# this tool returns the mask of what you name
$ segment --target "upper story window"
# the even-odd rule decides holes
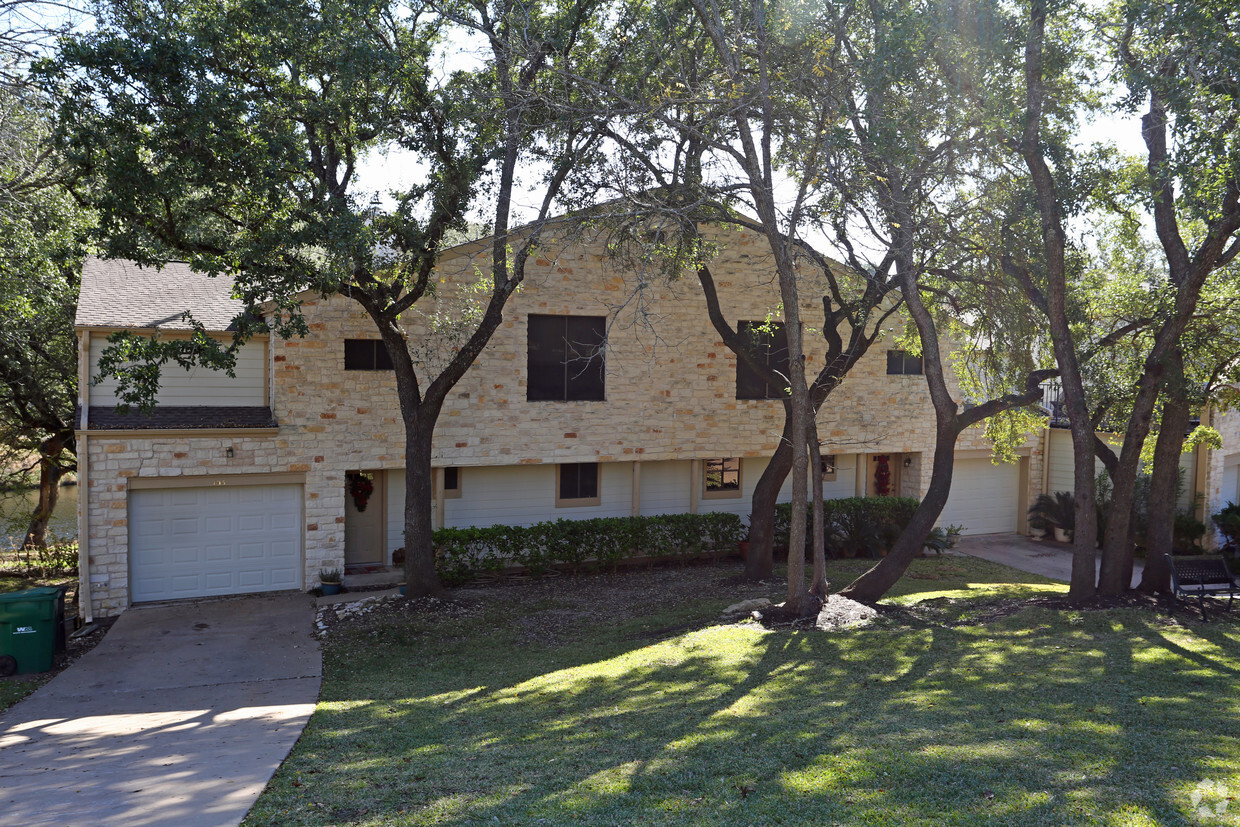
[[[382,370],[386,371],[394,369],[390,354],[382,340],[346,339],[344,343],[344,370]]]
[[[760,359],[771,369],[783,376],[788,374],[789,362],[786,330],[782,322],[742,321],[738,323],[738,333],[751,343]],[[737,360],[736,399],[783,399],[787,397],[786,386],[783,382],[768,382],[754,370],[738,355]]]
[[[605,382],[604,348],[606,341],[605,317],[587,316],[560,316],[535,314],[528,317],[528,368],[527,401],[553,401],[604,400]]]
[[[708,459],[704,461],[704,486],[703,497],[710,498],[739,497],[741,493],[741,463],[738,457]]]
[[[910,354],[902,350],[888,350],[887,355],[887,375],[919,375],[923,373],[923,365],[921,356]]]

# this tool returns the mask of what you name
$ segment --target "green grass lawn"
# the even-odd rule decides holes
[[[247,825],[347,824],[990,825],[1172,825],[1240,823],[1240,800],[1220,819],[1202,821],[1194,812],[1193,792],[1208,778],[1240,795],[1240,625],[1231,617],[1204,625],[1135,609],[1064,612],[1033,606],[983,624],[973,621],[1000,598],[1039,597],[1064,591],[1063,585],[971,558],[919,560],[892,600],[907,606],[864,628],[840,631],[768,631],[756,625],[711,626],[721,607],[762,590],[723,582],[723,569],[636,574],[665,589],[628,597],[617,609],[610,578],[570,578],[472,592],[469,610],[404,615],[349,625],[327,643],[322,701],[303,737],[248,817]],[[846,561],[832,564],[832,580],[842,582],[862,564]],[[1224,796],[1208,790],[1197,806],[1224,804]]]

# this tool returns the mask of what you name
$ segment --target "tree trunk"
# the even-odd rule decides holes
[[[756,484],[752,497],[748,540],[750,545],[743,576],[746,580],[758,581],[770,578],[773,573],[773,551],[775,511],[779,492],[792,467],[793,453],[789,437],[791,422],[787,417],[782,437],[772,457]]]
[[[1182,352],[1178,350],[1172,356],[1165,388],[1160,428],[1155,447],[1149,498],[1149,519],[1146,534],[1146,559],[1138,590],[1147,593],[1166,593],[1169,589],[1169,568],[1165,555],[1172,552],[1174,540],[1174,521],[1176,510],[1176,495],[1184,436],[1190,421],[1190,406],[1182,387]]]
[[[407,597],[442,594],[443,590],[436,573],[432,523],[433,499],[431,463],[434,419],[427,423],[422,422],[424,416],[406,418],[406,461],[405,474],[406,488],[404,508],[404,540],[406,553],[404,567]]]
[[[1140,452],[1151,427],[1153,411],[1164,370],[1158,370],[1159,379],[1152,378],[1148,373],[1152,365],[1146,364],[1147,373],[1142,379],[1129,421],[1116,470],[1112,477],[1112,496],[1103,548],[1098,584],[1099,595],[1119,596],[1131,588],[1134,554],[1131,527],[1131,517],[1135,483],[1140,467]]]
[[[1094,445],[1095,435],[1091,424],[1082,412],[1085,407],[1083,386],[1078,373],[1073,373],[1078,385],[1074,394],[1079,396],[1080,404],[1069,406],[1070,430],[1073,446],[1074,484],[1074,509],[1073,554],[1069,595],[1069,600],[1079,603],[1092,601],[1097,594],[1096,577],[1097,539],[1096,481],[1094,471]],[[1071,361],[1076,369],[1074,346],[1069,342],[1063,349],[1065,353],[1072,350]],[[1060,349],[1056,346],[1057,358]]]
[[[22,546],[27,547],[47,548],[47,529],[59,499],[59,485],[64,472],[58,464],[54,463],[52,458],[60,452],[59,445],[53,455],[43,454],[40,458],[40,478],[38,492],[38,501],[33,513]]]
[[[808,463],[806,439],[810,409],[807,389],[803,380],[803,363],[799,370],[794,364],[789,371],[793,375],[790,430],[793,436],[792,447],[792,471],[793,477],[790,531],[787,561],[787,590],[786,609],[801,615],[810,615],[812,601],[805,585],[805,556],[808,494],[807,489]],[[786,307],[788,328],[796,323]],[[801,373],[800,389],[794,376]],[[790,335],[790,352],[793,349]],[[801,358],[797,351],[795,358]],[[796,336],[800,339],[799,331]]]
[[[813,532],[812,545],[813,572],[809,592],[820,601],[825,600],[829,587],[826,577],[825,550],[825,530],[823,500],[822,473],[821,474],[822,461],[815,414],[811,417],[808,432],[809,438],[808,442],[811,486],[811,499]]]
[[[1074,340],[1067,316],[1067,274],[1065,262],[1066,235],[1063,227],[1061,205],[1053,175],[1043,154],[1045,150],[1040,132],[1045,93],[1043,62],[1048,5],[1047,0],[1034,0],[1030,7],[1025,57],[1026,111],[1020,149],[1036,193],[1046,270],[1045,308],[1073,439],[1075,528],[1069,599],[1075,602],[1091,601],[1096,595],[1095,568],[1097,529],[1093,467],[1093,435]],[[1030,294],[1038,292],[1026,273],[1023,288]]]
[[[954,456],[958,432],[950,422],[940,422],[936,429],[935,449],[929,488],[909,523],[884,558],[841,591],[842,596],[865,603],[876,603],[900,579],[924,546],[925,541],[945,505],[950,491],[954,467]]]

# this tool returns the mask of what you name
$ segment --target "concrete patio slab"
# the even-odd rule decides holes
[[[301,733],[318,700],[322,660],[313,633],[314,604],[307,595],[285,593],[143,607],[124,612],[98,647],[28,698],[0,716],[0,822],[25,825],[123,825],[139,827],[162,825],[234,825],[240,822]]]
[[[955,551],[963,554],[977,557],[1010,566],[1014,568],[1069,583],[1071,576],[1072,552],[1069,545],[1046,540],[1037,541],[1020,534],[993,534],[989,535],[974,535],[961,537]],[[1143,569],[1143,561],[1135,560],[1132,586],[1136,586],[1140,581]],[[1101,566],[1098,560],[1096,569]]]

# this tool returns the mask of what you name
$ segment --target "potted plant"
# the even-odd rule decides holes
[[[1075,526],[1075,507],[1073,493],[1064,491],[1060,491],[1053,494],[1039,494],[1028,513],[1030,528],[1045,530],[1053,530],[1055,541],[1068,543]]]
[[[337,568],[329,569],[325,568],[320,570],[319,577],[321,591],[323,595],[334,595],[340,593],[342,586],[342,571]]]

